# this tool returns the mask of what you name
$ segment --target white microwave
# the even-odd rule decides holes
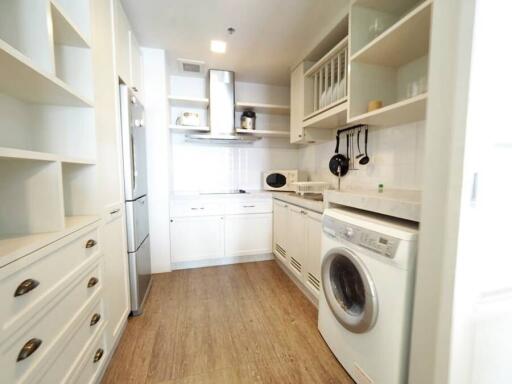
[[[294,191],[295,189],[292,185],[292,183],[305,180],[304,175],[301,171],[295,170],[272,170],[263,173],[263,186],[264,190],[277,191]]]

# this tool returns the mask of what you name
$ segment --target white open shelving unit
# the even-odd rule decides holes
[[[210,128],[206,126],[192,126],[174,125],[170,125],[169,129],[173,132],[183,133],[186,132],[209,132]]]
[[[349,123],[359,123],[375,125],[396,125],[425,119],[428,94],[426,87],[428,76],[428,60],[430,39],[432,0],[418,1],[410,0],[394,1],[356,0],[351,7],[351,44],[349,92],[350,96],[348,119]],[[376,37],[369,35],[370,27],[377,19],[384,30]],[[380,100],[383,104],[383,108],[368,112],[368,103],[373,100]],[[413,93],[411,89],[411,83],[416,83]]]
[[[253,111],[257,113],[265,114],[290,115],[290,106],[288,105],[267,104],[263,103],[249,102],[236,102],[236,108],[235,108],[237,112],[242,112],[246,110]]]
[[[285,138],[290,137],[290,132],[285,131],[269,130],[260,130],[258,129],[254,130],[250,130],[239,128],[237,128],[236,131],[237,133],[245,135],[249,135],[258,137],[279,138]]]
[[[0,198],[4,203],[0,208],[0,255],[2,262],[15,255],[26,254],[98,219],[96,200],[96,139],[93,97],[92,57],[90,37],[89,0],[3,0],[0,5],[0,111],[3,123],[0,127]]]
[[[207,108],[209,104],[209,99],[207,98],[197,98],[185,97],[175,96],[169,95],[168,98],[169,101],[172,106],[181,107]]]

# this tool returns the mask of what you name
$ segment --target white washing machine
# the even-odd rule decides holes
[[[411,322],[418,229],[417,225],[398,220],[384,219],[375,215],[337,209],[326,209],[323,218],[322,251],[322,290],[319,302],[319,330],[335,356],[358,384],[398,384],[407,382],[407,375]]]

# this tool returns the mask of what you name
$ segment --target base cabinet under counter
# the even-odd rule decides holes
[[[272,258],[272,199],[268,197],[222,197],[176,199],[171,202],[171,221],[170,225],[171,237],[171,260],[173,269],[181,269],[206,266],[229,264],[246,261],[253,261]]]
[[[277,258],[301,283],[317,299],[321,288],[320,274],[321,266],[321,248],[322,214],[280,200],[274,199],[273,228],[273,251]]]

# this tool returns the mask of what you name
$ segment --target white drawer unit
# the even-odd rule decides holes
[[[189,200],[182,200],[171,203],[171,215],[174,217],[186,217],[205,216],[209,216],[220,215],[224,214],[224,204],[220,202],[211,201],[198,199],[194,200],[187,201]]]
[[[81,362],[81,354],[85,354],[85,352],[88,348],[103,331],[105,324],[105,317],[103,303],[101,299],[91,307],[86,308],[81,315],[79,325],[72,329],[73,335],[64,348],[55,358],[53,364],[46,369],[42,377],[39,381],[41,383],[57,383],[61,381],[67,382],[70,377],[77,375],[76,371]]]
[[[225,215],[249,214],[272,213],[272,199],[262,199],[254,200],[250,200],[238,200],[226,202],[225,209]]]
[[[107,358],[109,351],[108,351],[104,333],[102,331],[90,344],[83,355],[81,363],[76,367],[75,374],[70,377],[68,381],[69,383],[78,384],[89,384],[97,382],[105,364],[108,359]]]
[[[28,321],[25,326],[7,339],[2,341],[2,346],[0,352],[0,372],[2,372],[2,379],[7,383],[31,383],[32,379],[56,351],[54,350],[64,330],[68,327],[72,319],[89,300],[93,300],[98,296],[101,289],[101,283],[102,275],[100,259],[96,258],[95,262],[82,271],[75,279],[74,283],[67,288],[66,296],[61,300],[44,308],[44,311]]]
[[[12,333],[26,321],[42,310],[47,305],[49,300],[62,295],[67,281],[76,269],[89,258],[100,253],[97,226],[89,226],[40,250],[0,269],[0,300],[2,307],[0,314],[0,340],[4,339],[8,333]]]

